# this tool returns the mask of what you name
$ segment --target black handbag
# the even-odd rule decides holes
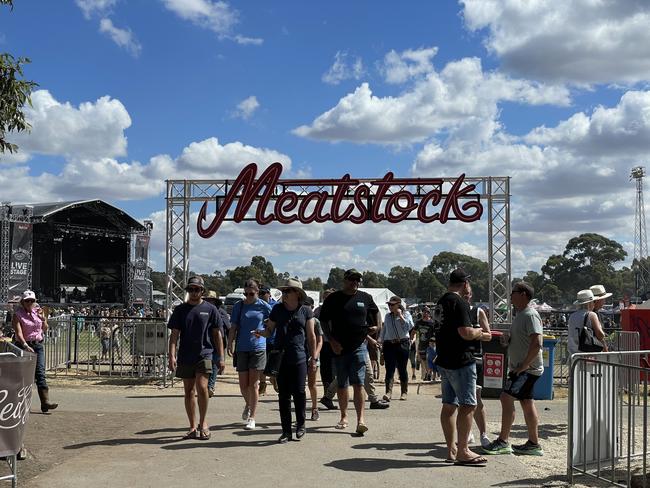
[[[275,348],[267,351],[266,366],[265,364],[264,374],[267,376],[271,376],[275,377],[278,376],[284,354],[284,348]]]
[[[595,337],[594,332],[592,328],[587,326],[587,320],[589,316],[589,311],[585,316],[583,326],[580,332],[579,339],[579,346],[578,348],[580,352],[602,352],[604,349],[604,345],[599,339]]]

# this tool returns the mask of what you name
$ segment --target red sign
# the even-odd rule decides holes
[[[502,388],[502,380],[505,366],[504,361],[504,354],[492,353],[483,353],[483,387],[488,388]]]
[[[480,195],[473,193],[476,185],[463,183],[466,175],[462,174],[451,183],[448,193],[443,194],[442,179],[396,179],[391,171],[382,178],[369,183],[353,179],[347,173],[340,180],[280,180],[283,165],[274,162],[255,180],[257,165],[253,163],[245,167],[223,197],[217,197],[217,212],[211,223],[206,226],[208,202],[203,202],[197,222],[197,233],[205,239],[215,234],[228,215],[233,203],[238,200],[231,221],[242,222],[256,201],[255,219],[261,226],[276,221],[285,225],[296,221],[303,223],[328,222],[339,223],[345,221],[360,224],[368,221],[377,222],[385,221],[396,223],[412,218],[413,213],[423,224],[438,221],[443,224],[451,219],[469,222],[479,220],[483,212]],[[333,193],[323,190],[301,194],[288,190],[278,195],[274,192],[278,185],[303,187],[308,186],[332,186]],[[404,188],[412,185],[433,185],[433,190],[417,196]],[[398,186],[400,190],[388,193],[392,186]],[[460,200],[468,200],[461,204]]]

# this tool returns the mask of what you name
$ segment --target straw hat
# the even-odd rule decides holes
[[[594,295],[590,289],[586,289],[584,290],[580,290],[577,294],[577,300],[572,303],[575,305],[581,305],[593,302],[594,300]]]
[[[299,295],[299,300],[304,303],[307,297],[307,296],[302,287],[302,283],[299,279],[295,278],[288,278],[282,286],[278,286],[278,289],[282,291],[294,289],[298,291]]]
[[[612,293],[606,292],[605,286],[601,285],[594,285],[590,287],[590,289],[594,296],[594,299],[597,300],[605,299],[610,297],[614,294]]]

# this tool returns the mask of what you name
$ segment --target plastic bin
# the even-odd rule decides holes
[[[543,338],[543,357],[544,371],[542,375],[537,381],[534,386],[533,393],[533,398],[536,400],[552,400],[554,396],[553,386],[554,374],[554,357],[555,347],[557,343],[557,339],[553,336],[545,336]]]
[[[503,390],[504,385],[507,375],[507,366],[508,362],[507,347],[502,346],[499,339],[503,336],[503,332],[496,330],[492,330],[492,337],[491,341],[482,343],[483,369],[482,381],[483,387],[481,393],[482,397],[487,398],[498,398]]]

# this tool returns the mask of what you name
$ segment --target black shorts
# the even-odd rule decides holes
[[[177,364],[175,375],[178,378],[184,379],[188,379],[195,378],[197,374],[201,374],[210,375],[212,372],[212,363],[211,359],[200,359],[197,363],[193,364]]]
[[[539,378],[539,376],[524,372],[517,375],[509,374],[505,384],[503,392],[519,400],[524,400],[533,399],[533,393],[534,385]]]

